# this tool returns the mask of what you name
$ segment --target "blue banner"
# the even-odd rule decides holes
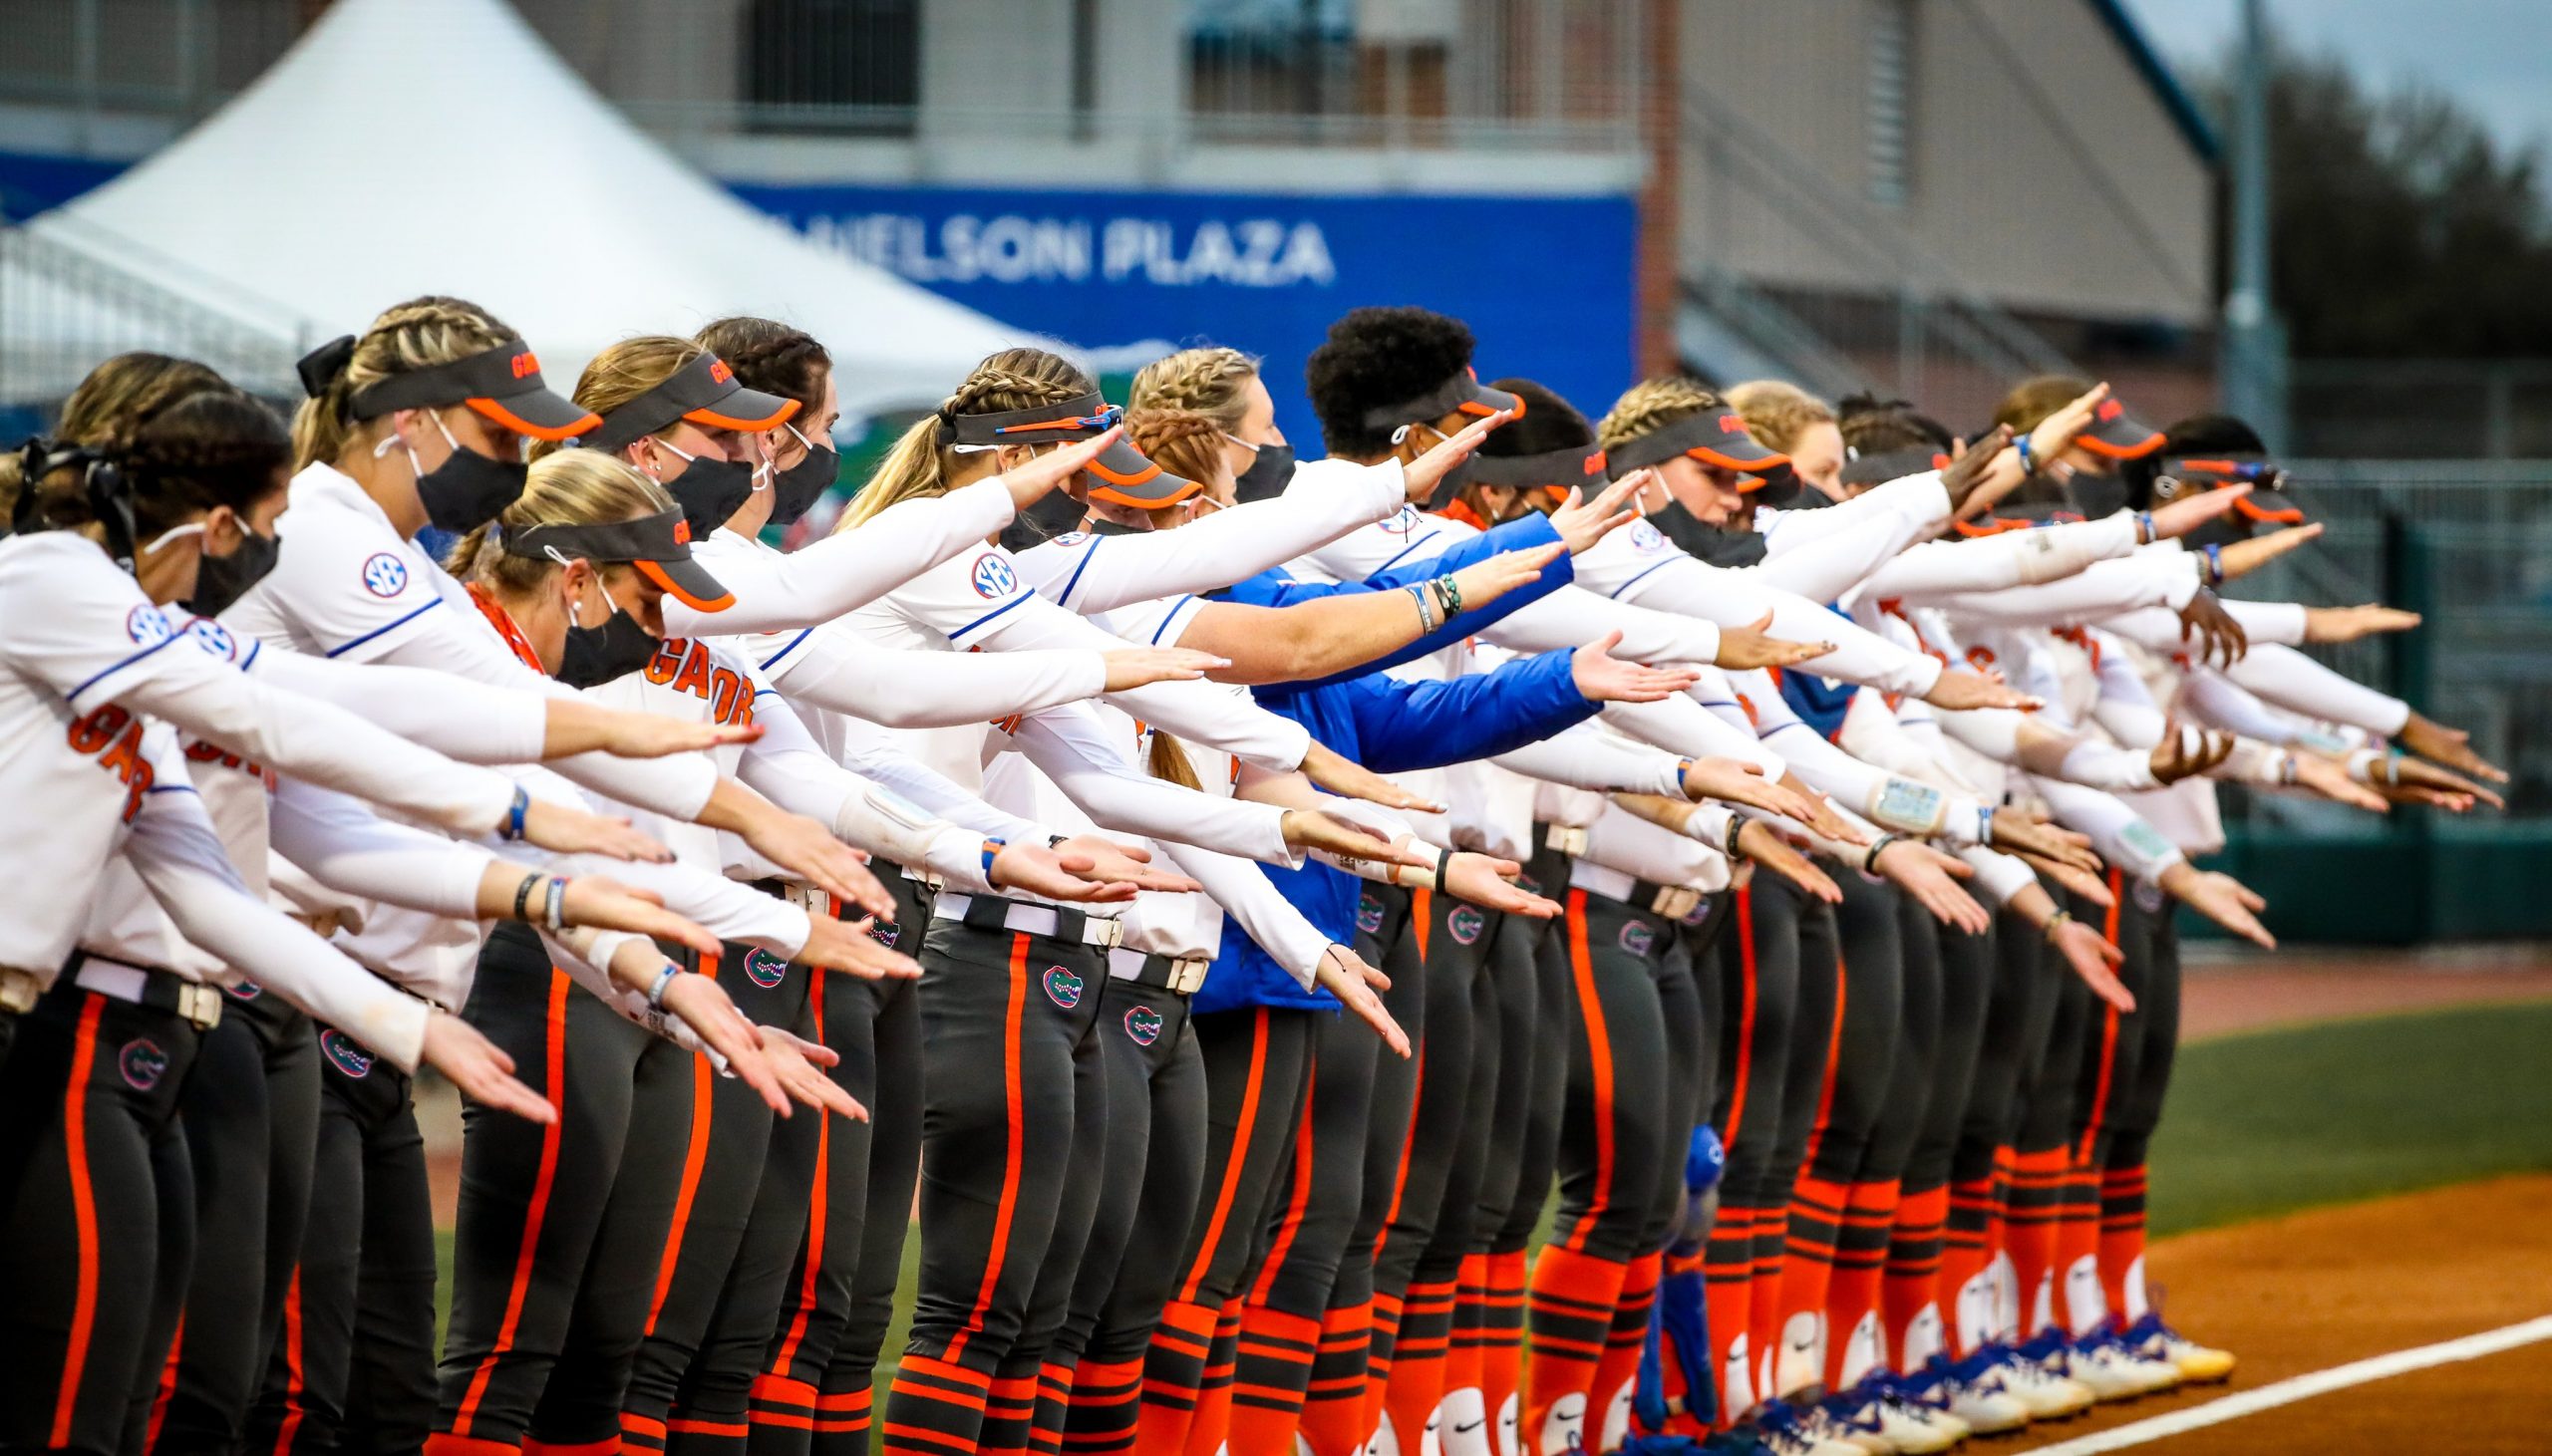
[[[1009,324],[1051,335],[1093,352],[1110,371],[1126,371],[1171,347],[1212,342],[1262,356],[1281,427],[1307,457],[1320,453],[1319,433],[1302,394],[1303,366],[1331,322],[1354,306],[1417,304],[1464,319],[1476,334],[1479,378],[1530,375],[1597,417],[1633,377],[1637,215],[1629,196],[1565,197],[1301,195],[962,188],[739,185],[733,189],[752,204],[786,219],[818,244],[887,270]]]

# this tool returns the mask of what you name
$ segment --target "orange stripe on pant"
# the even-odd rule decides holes
[[[983,1279],[968,1322],[951,1341],[940,1358],[952,1366],[958,1362],[973,1333],[978,1331],[997,1290],[1015,1216],[1024,1146],[1024,1090],[1022,1078],[1022,1039],[1030,938],[1025,934],[1013,933],[1006,1006],[1004,1069],[1007,1125],[1005,1178]]]
[[[467,1438],[500,1355],[510,1350],[531,1281],[557,1163],[563,1116],[564,1065],[567,999],[571,984],[567,975],[553,967],[547,1008],[543,1065],[547,1098],[554,1118],[544,1130],[531,1199],[498,1332],[475,1373],[457,1413],[451,1434]]]
[[[1567,945],[1577,998],[1583,1018],[1594,1079],[1592,1129],[1596,1146],[1597,1194],[1566,1239],[1564,1247],[1579,1254],[1613,1198],[1616,1169],[1614,1122],[1615,1075],[1610,1036],[1595,984],[1587,927],[1585,891],[1571,889],[1566,900]]]
[[[51,1439],[52,1446],[67,1446],[71,1440],[94,1323],[100,1272],[95,1194],[90,1170],[87,1125],[88,1083],[94,1071],[97,1035],[106,1000],[101,995],[85,993],[65,1092],[64,1131],[73,1204],[78,1268],[74,1301]]]

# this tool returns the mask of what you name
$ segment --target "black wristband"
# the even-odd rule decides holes
[[[1882,850],[1904,837],[1894,833],[1886,833],[1873,843],[1865,854],[1862,868],[1865,873],[1877,875],[1876,862]]]
[[[529,921],[528,909],[530,896],[533,890],[544,878],[540,873],[527,873],[518,886],[513,902],[512,917],[515,921]]]

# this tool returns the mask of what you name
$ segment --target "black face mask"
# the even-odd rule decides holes
[[[775,472],[773,483],[774,496],[770,522],[785,527],[800,519],[836,480],[839,462],[838,452],[826,445],[810,444],[804,457],[798,463]]]
[[[527,481],[528,464],[493,459],[465,446],[456,445],[447,461],[417,478],[416,487],[431,524],[444,532],[466,533],[489,522],[520,497]]]
[[[1804,483],[1794,471],[1785,468],[1774,470],[1764,477],[1765,483],[1752,492],[1754,504],[1763,508],[1782,510],[1798,508],[1804,496],[1809,494]],[[1821,492],[1814,492],[1817,504],[1829,504]]]
[[[2101,519],[2127,506],[2127,485],[2117,473],[2097,474],[2078,470],[2066,486],[2072,505],[2089,519]]]
[[[680,475],[662,483],[682,510],[695,539],[704,538],[721,527],[748,501],[753,491],[754,466],[748,461],[719,460],[703,456],[690,461]]]
[[[1297,456],[1289,444],[1269,443],[1256,446],[1252,463],[1235,478],[1235,503],[1246,503],[1275,497],[1283,493],[1294,471]]]
[[[202,555],[199,560],[196,589],[184,605],[198,617],[216,617],[272,571],[279,557],[280,543],[276,538],[248,531],[239,546],[226,556]]]
[[[1014,553],[1023,552],[1061,535],[1080,530],[1088,510],[1085,502],[1075,499],[1065,489],[1059,488],[1048,493],[1015,517],[999,534],[1000,544]]]
[[[1763,538],[1758,532],[1707,524],[1678,503],[1670,502],[1647,518],[1673,543],[1696,558],[1715,566],[1739,568],[1759,564],[1768,552]]]
[[[601,628],[568,627],[557,680],[579,690],[600,686],[643,669],[658,652],[662,644],[623,609],[615,607],[612,615]]]

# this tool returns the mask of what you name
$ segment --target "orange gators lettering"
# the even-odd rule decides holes
[[[276,776],[272,770],[209,742],[195,740],[187,743],[183,753],[190,762],[211,765],[242,772],[261,779],[270,791],[276,786]]]
[[[705,645],[685,639],[668,639],[644,671],[648,681],[701,699],[709,704],[712,722],[749,725],[754,721],[753,692],[749,681],[730,668],[715,665]]]
[[[118,775],[128,791],[121,819],[129,824],[138,812],[143,796],[152,788],[156,775],[152,766],[140,751],[143,734],[142,723],[122,707],[109,704],[70,725],[67,739],[76,752],[97,756],[101,767]]]
[[[731,381],[733,377],[731,368],[722,360],[713,359],[708,372],[713,382],[723,384]]]
[[[1721,415],[1718,424],[1724,433],[1733,436],[1742,436],[1748,434],[1748,428],[1742,416],[1734,413]]]
[[[539,365],[535,355],[527,350],[513,355],[509,362],[512,377],[519,380],[533,376],[539,372]]]

